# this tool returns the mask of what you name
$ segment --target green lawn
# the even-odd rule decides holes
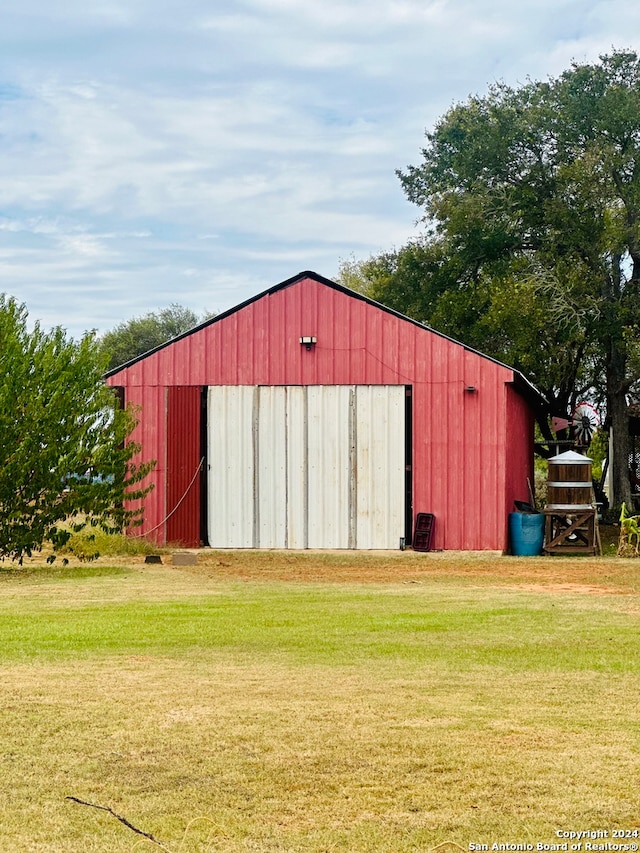
[[[111,808],[173,851],[426,851],[440,844],[545,844],[561,843],[556,831],[587,830],[615,831],[640,829],[640,598],[628,585],[634,561],[585,561],[583,584],[570,563],[573,584],[517,583],[518,561],[487,556],[464,568],[450,555],[432,574],[424,561],[413,579],[318,581],[295,578],[290,555],[270,555],[279,579],[237,578],[226,557],[206,571],[135,565],[0,572],[2,799],[0,807],[0,851],[121,851],[161,849],[104,812],[64,799],[69,796]],[[314,555],[300,555],[295,565],[313,575]],[[543,565],[562,575],[562,561],[550,560]]]

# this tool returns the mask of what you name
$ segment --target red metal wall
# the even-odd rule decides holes
[[[165,389],[157,384],[146,386],[125,384],[124,393],[125,405],[132,406],[139,422],[132,435],[132,439],[141,445],[142,450],[135,461],[146,460],[155,460],[156,464],[154,469],[141,485],[153,485],[153,489],[144,502],[144,524],[135,530],[135,535],[146,535],[151,539],[159,543],[165,543],[166,497],[165,493],[166,475],[166,449],[165,445],[166,425],[166,400]],[[124,384],[116,380],[115,385]]]
[[[143,417],[134,437],[144,445],[144,458],[157,458],[158,466],[152,476],[156,487],[147,503],[145,529],[151,531],[169,511],[176,492],[165,491],[167,468],[167,416],[164,410],[166,387],[248,384],[408,384],[413,390],[413,511],[436,514],[435,547],[449,549],[504,549],[507,544],[507,519],[514,497],[526,496],[526,477],[531,476],[533,452],[533,420],[528,404],[513,388],[513,370],[309,273],[273,289],[109,377],[110,384],[126,386],[126,401],[141,404]],[[169,433],[178,428],[192,443],[196,429],[185,415],[170,424]],[[299,343],[300,336],[316,336],[317,344],[309,351]],[[191,450],[190,465],[196,458]]]
[[[201,386],[168,386],[166,392],[166,505],[167,515],[165,541],[197,548],[201,543],[200,533],[201,479],[200,473],[204,461],[201,456]]]
[[[534,460],[531,448],[532,436],[534,435],[535,419],[533,411],[528,407],[522,405],[522,399],[512,387],[507,386],[506,415],[505,420],[507,433],[506,437],[510,450],[506,458],[506,482],[505,487],[506,515],[514,510],[514,500],[529,502],[530,498],[527,478],[534,489]]]

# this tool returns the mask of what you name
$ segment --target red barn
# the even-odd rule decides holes
[[[142,458],[157,460],[142,531],[158,543],[240,548],[329,548],[392,549],[411,542],[417,512],[435,514],[433,548],[503,550],[507,545],[507,520],[515,499],[528,500],[527,478],[533,478],[533,406],[540,397],[519,372],[312,272],[303,272],[109,373],[107,383],[120,389],[126,403],[139,407],[139,424],[133,436],[142,446]]]

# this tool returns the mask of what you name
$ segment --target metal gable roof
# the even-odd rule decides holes
[[[199,332],[206,327],[218,323],[264,297],[275,293],[306,279],[310,279],[344,294],[354,299],[360,300],[378,309],[463,348],[465,350],[513,372],[513,383],[519,392],[537,403],[546,403],[545,398],[526,377],[514,368],[463,343],[429,326],[392,309],[360,293],[322,276],[315,272],[307,270],[270,287],[265,290],[148,351],[106,372],[105,378],[112,377],[124,369],[138,363],[153,354],[172,345],[176,342]]]

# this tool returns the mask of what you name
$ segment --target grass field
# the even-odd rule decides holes
[[[494,555],[202,552],[197,566],[143,565],[143,557],[103,558],[95,564],[52,568],[36,565],[0,570],[1,742],[0,853],[158,850],[183,851],[294,851],[298,853],[428,851],[439,845],[548,845],[564,843],[557,833],[590,830],[610,833],[597,843],[640,844],[640,561],[616,559],[513,558]],[[145,838],[108,813],[65,798],[107,807],[156,840]]]

